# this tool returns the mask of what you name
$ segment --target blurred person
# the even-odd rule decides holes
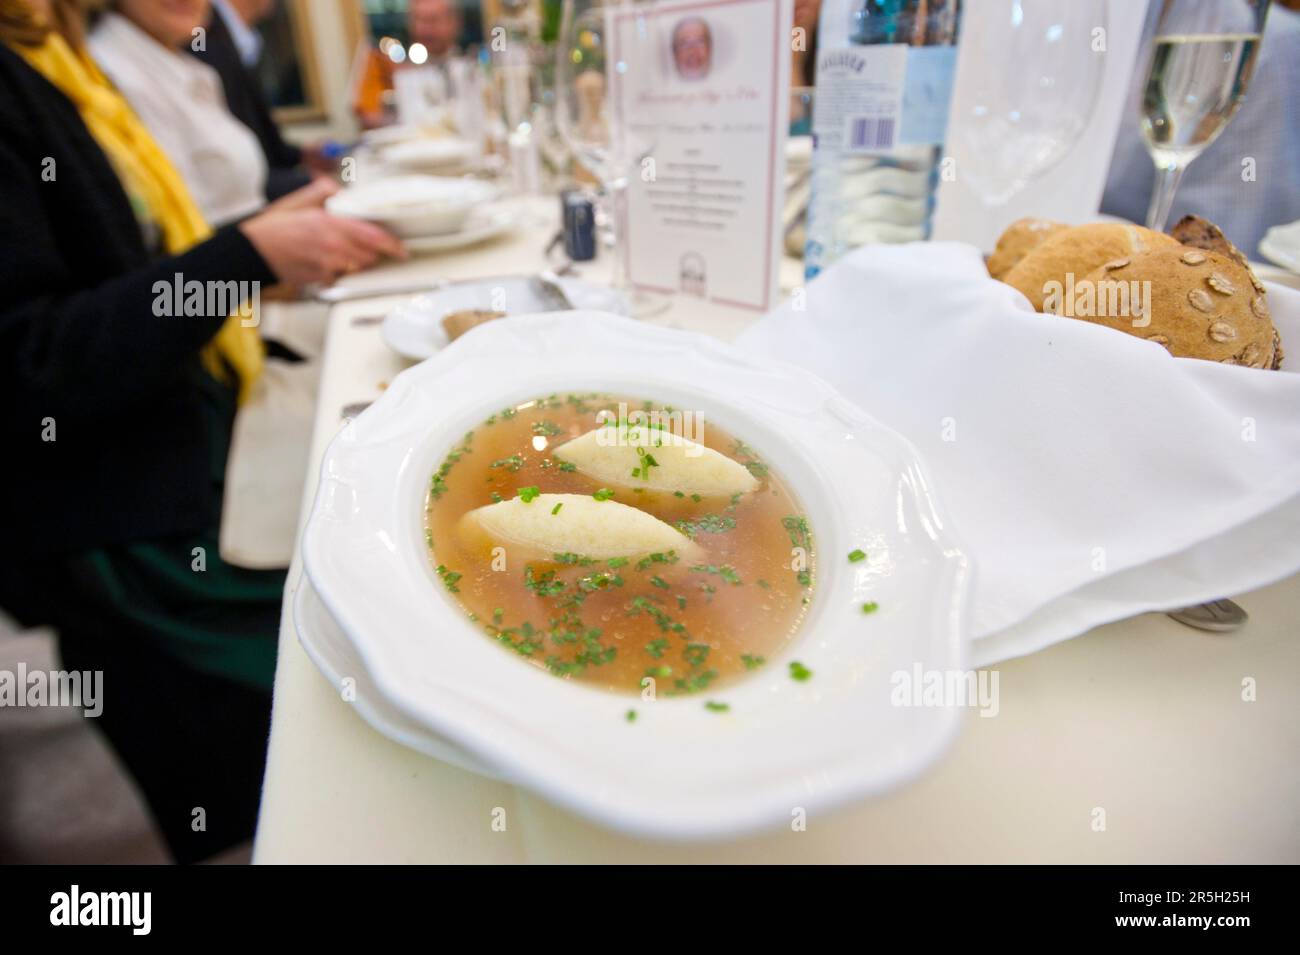
[[[422,45],[427,55],[425,64],[411,64],[408,50],[403,50],[400,61],[395,61],[386,50],[371,48],[365,55],[355,87],[353,106],[361,126],[368,129],[391,122],[391,115],[385,100],[394,90],[394,76],[398,70],[412,66],[445,67],[446,60],[460,52],[460,39],[464,27],[462,14],[456,0],[409,0],[407,15],[408,46]]]
[[[220,77],[229,111],[257,136],[268,165],[266,197],[273,200],[307,184],[315,174],[329,174],[335,171],[338,161],[326,157],[323,143],[316,143],[301,147],[291,144],[284,139],[268,105],[256,70],[263,54],[263,39],[256,27],[275,12],[278,0],[211,0],[211,12],[206,21],[206,44],[189,50],[193,55],[213,68]]]
[[[815,79],[817,36],[821,5],[821,0],[795,0],[793,8],[793,24],[795,29],[803,32],[795,36],[800,42],[792,45],[791,66],[791,85],[795,87],[810,87],[814,85]]]
[[[1275,0],[1268,13],[1253,77],[1239,108],[1221,135],[1188,166],[1176,191],[1167,225],[1172,226],[1186,214],[1197,214],[1217,224],[1229,239],[1252,259],[1258,259],[1258,243],[1269,227],[1300,219],[1300,68],[1300,0]],[[1143,137],[1138,112],[1146,78],[1140,61],[1113,154],[1100,211],[1144,224],[1155,187],[1155,168]],[[1152,0],[1141,49],[1149,51],[1161,5]]]
[[[126,99],[179,171],[207,220],[219,226],[251,214],[266,203],[268,162],[256,135],[230,112],[220,78],[213,68],[186,54],[209,15],[209,0],[109,0],[107,13],[95,21],[87,43],[92,57]]]
[[[104,706],[96,722],[138,783],[176,860],[194,862],[250,838],[255,824],[265,751],[284,572],[243,570],[221,561],[217,540],[226,460],[234,415],[260,375],[264,354],[259,336],[228,303],[174,309],[182,287],[256,298],[257,284],[325,282],[404,250],[395,238],[371,224],[334,218],[319,207],[333,184],[315,184],[235,225],[211,231],[177,170],[84,49],[84,15],[79,0],[0,0],[0,261],[0,435],[9,456],[0,478],[0,516],[8,552],[0,567],[0,604],[27,626],[54,626],[64,669],[103,672]]]
[[[793,10],[794,40],[791,53],[791,86],[793,92],[790,111],[790,131],[792,135],[809,135],[811,131],[811,115],[812,99],[807,93],[815,85],[818,27],[822,0],[795,0]]]
[[[701,17],[693,16],[678,21],[671,32],[671,49],[674,66],[679,78],[689,81],[705,80],[711,71],[713,43],[711,30],[707,22]]]

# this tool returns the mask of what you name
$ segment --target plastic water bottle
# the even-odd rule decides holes
[[[953,81],[960,0],[824,0],[819,21],[813,116],[814,145],[804,273],[810,279],[849,250],[866,244],[917,241],[929,237]]]

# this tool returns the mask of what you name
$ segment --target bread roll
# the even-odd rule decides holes
[[[450,342],[460,337],[473,328],[483,323],[505,317],[506,313],[500,311],[476,309],[466,309],[448,313],[442,320],[442,325]]]
[[[1221,230],[1212,222],[1196,215],[1186,215],[1168,232],[1171,236],[1184,245],[1215,252],[1233,259],[1242,267],[1250,269],[1247,257],[1229,241]],[[1256,286],[1259,291],[1264,291],[1256,280]]]
[[[1118,223],[1096,223],[1066,228],[1051,235],[1026,254],[1002,279],[1023,293],[1037,311],[1043,311],[1043,302],[1048,293],[1049,283],[1056,283],[1056,288],[1064,288],[1072,275],[1075,282],[1109,262],[1127,258],[1154,248],[1181,248],[1175,239],[1140,226]]]
[[[1171,354],[1257,368],[1277,369],[1282,359],[1280,339],[1272,323],[1264,294],[1255,289],[1251,272],[1226,255],[1180,245],[1159,247],[1111,261],[1087,275],[1085,281],[1095,292],[1096,312],[1111,311],[1101,304],[1108,300],[1113,304],[1117,297],[1106,293],[1103,283],[1127,283],[1130,303],[1136,298],[1145,301],[1146,309],[1130,307],[1125,314],[1080,314],[1081,308],[1067,308],[1067,314],[1162,344]]]
[[[1064,224],[1050,220],[1032,217],[1025,217],[1014,222],[1001,234],[994,251],[987,261],[987,268],[990,276],[996,279],[1002,279],[1026,254],[1052,235],[1070,227]]]

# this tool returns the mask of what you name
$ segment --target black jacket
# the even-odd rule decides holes
[[[158,260],[149,254],[132,208],[112,168],[68,99],[8,47],[0,43],[0,436],[6,455],[0,474],[0,519],[7,551],[0,561],[0,578],[26,560],[124,542],[149,540],[214,527],[221,507],[210,474],[215,439],[205,423],[198,353],[220,327],[226,316],[156,317],[154,283],[174,280],[274,282],[274,275],[249,241],[232,226],[180,256]]]
[[[274,200],[310,182],[310,174],[301,167],[302,151],[284,140],[267,104],[257,77],[240,59],[238,49],[221,15],[213,9],[206,30],[205,50],[190,50],[197,57],[215,69],[221,79],[229,111],[256,135],[268,162],[267,198]]]

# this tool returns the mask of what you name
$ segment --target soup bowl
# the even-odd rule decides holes
[[[416,138],[385,147],[383,153],[384,160],[400,168],[413,172],[461,169],[472,163],[475,153],[473,144],[463,139],[445,137],[441,138]]]
[[[326,209],[337,215],[367,220],[382,225],[399,237],[414,238],[452,233],[460,230],[475,207],[494,198],[498,192],[491,184],[473,179],[412,175],[380,179],[371,183],[349,187],[330,197],[326,202]]]
[[[969,563],[945,521],[915,449],[818,378],[796,367],[753,358],[717,340],[595,312],[576,311],[509,318],[481,325],[429,360],[399,375],[376,403],[341,431],[327,448],[302,547],[306,575],[362,662],[386,709],[451,745],[491,771],[593,821],[627,832],[669,839],[713,838],[782,824],[900,784],[936,759],[961,725],[961,700],[922,700],[902,685],[922,674],[961,673],[966,666]],[[700,696],[641,698],[554,677],[485,637],[435,574],[426,546],[422,517],[431,476],[464,435],[494,413],[540,396],[588,392],[643,397],[695,412],[750,446],[791,487],[810,523],[817,569],[806,619],[783,652],[753,672]]]

